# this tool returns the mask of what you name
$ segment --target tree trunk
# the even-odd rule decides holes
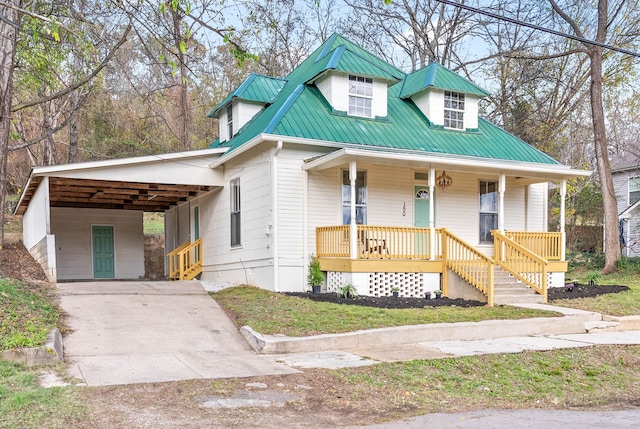
[[[3,229],[6,206],[7,178],[7,164],[11,122],[12,118],[13,80],[18,33],[22,14],[15,9],[4,7],[0,9],[3,18],[0,22],[0,248],[2,247],[4,238]],[[22,8],[22,0],[8,0],[9,4]]]

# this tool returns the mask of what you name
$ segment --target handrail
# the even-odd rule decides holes
[[[488,306],[494,306],[494,261],[489,257],[483,254],[458,237],[445,229],[441,229],[440,232],[442,236],[442,257],[446,274],[446,269],[450,269],[485,295],[487,296],[488,302]],[[448,281],[443,281],[443,288],[448,288]],[[448,291],[445,289],[443,294],[447,295]]]
[[[563,260],[562,255],[562,232],[532,232],[510,231],[505,231],[504,236],[512,240],[522,246],[528,249],[537,255],[549,261],[559,261]]]
[[[496,230],[492,232],[494,239],[494,258],[495,262],[508,272],[528,286],[534,289],[544,297],[544,302],[547,303],[547,269],[548,261],[538,255],[515,241]]]
[[[179,247],[168,253],[169,265],[169,278],[172,280],[190,280],[194,278],[202,272],[202,240],[201,238],[191,243],[189,242],[182,243]]]
[[[341,225],[337,226],[316,227],[316,252],[318,257],[349,257],[349,225]]]

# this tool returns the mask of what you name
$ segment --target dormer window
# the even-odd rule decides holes
[[[229,103],[226,110],[227,116],[227,132],[228,140],[231,140],[234,134],[233,131],[233,107],[232,103]]]
[[[462,93],[448,91],[444,91],[444,127],[454,129],[464,130],[465,95]]]
[[[372,117],[373,79],[359,76],[349,75],[349,95],[348,114],[357,116]]]

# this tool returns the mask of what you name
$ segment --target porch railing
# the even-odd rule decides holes
[[[202,272],[202,240],[201,238],[193,242],[186,242],[181,245],[169,253],[168,252],[169,272],[169,280],[190,280],[194,278]]]
[[[494,306],[494,261],[445,229],[442,229],[442,258],[445,270],[450,269],[457,274],[463,279],[487,296],[489,306]],[[446,289],[448,281],[443,282]],[[445,295],[449,292],[445,289],[444,293]]]
[[[549,261],[559,261],[563,260],[562,256],[562,233],[558,232],[520,232],[506,231],[504,234],[505,236],[541,257]]]
[[[494,259],[496,263],[526,285],[534,289],[544,297],[544,302],[547,302],[547,261],[515,241],[497,231],[492,231],[494,239]]]
[[[431,250],[431,230],[427,228],[357,225],[357,259],[431,259],[432,252],[435,258],[441,257],[440,242],[440,231],[436,229],[435,248]],[[318,227],[316,231],[316,245],[318,257],[350,257],[349,225]]]

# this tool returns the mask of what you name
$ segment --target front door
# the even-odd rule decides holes
[[[93,225],[92,228],[93,267],[93,278],[115,278],[114,255],[114,247],[113,226],[99,226]]]
[[[430,223],[430,196],[428,187],[424,186],[414,186],[414,226],[420,228],[428,228]],[[428,255],[429,243],[428,233],[424,232],[417,232],[415,238],[415,250],[418,257],[425,257]]]

